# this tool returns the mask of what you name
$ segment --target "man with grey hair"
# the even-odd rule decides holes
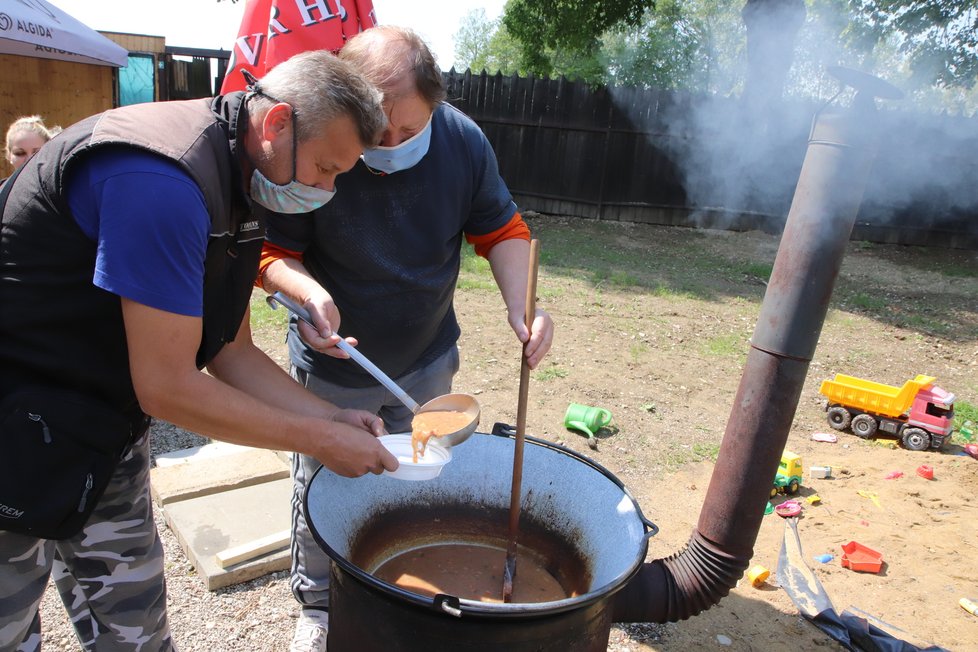
[[[4,184],[0,253],[0,391],[0,423],[4,427],[0,466],[0,605],[0,650],[38,651],[41,639],[38,605],[50,577],[54,578],[83,650],[174,650],[167,618],[163,555],[149,497],[149,415],[215,439],[311,456],[338,474],[351,477],[397,469],[397,461],[375,438],[384,433],[382,421],[371,413],[340,408],[304,389],[251,342],[249,303],[264,235],[263,209],[292,213],[314,211],[332,198],[336,176],[354,166],[366,146],[375,145],[386,125],[379,92],[348,64],[325,52],[308,52],[286,60],[248,90],[210,99],[135,105],[107,111],[65,129]],[[49,451],[58,451],[71,424],[98,437],[123,425],[128,444],[101,486],[90,472],[76,511],[95,506],[75,530],[63,532],[56,523],[18,521],[29,509],[15,509],[5,491],[17,492],[3,478],[18,477],[38,491],[87,461],[84,454],[56,471],[45,467]],[[34,455],[10,453],[13,436],[34,434],[49,447]]]

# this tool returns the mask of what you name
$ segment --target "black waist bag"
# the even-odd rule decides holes
[[[31,387],[16,390],[0,401],[0,529],[47,539],[66,539],[81,530],[107,486],[117,464],[127,452],[132,442],[144,432],[149,422],[147,417],[132,421],[120,412],[82,393],[61,389]]]

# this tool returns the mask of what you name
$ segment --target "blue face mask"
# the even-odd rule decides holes
[[[418,163],[428,151],[430,143],[432,118],[430,116],[427,124],[420,132],[398,145],[391,147],[380,146],[366,149],[362,155],[363,162],[370,168],[390,174],[399,171],[409,169]]]
[[[295,177],[296,169],[296,144],[295,135],[297,128],[297,118],[294,108],[292,114],[293,123],[292,136],[292,154],[293,172],[292,179],[288,184],[278,185],[271,181],[256,168],[253,172],[251,179],[250,194],[252,200],[272,211],[287,214],[295,214],[311,212],[319,208],[329,202],[335,194],[335,190],[325,190],[298,182]]]

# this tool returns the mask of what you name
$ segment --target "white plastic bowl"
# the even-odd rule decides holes
[[[428,442],[424,455],[419,455],[417,463],[413,462],[411,434],[392,434],[379,437],[381,442],[398,460],[400,465],[396,471],[384,471],[385,475],[404,480],[427,480],[435,478],[440,474],[443,468],[452,458],[451,449],[439,444],[434,437]]]

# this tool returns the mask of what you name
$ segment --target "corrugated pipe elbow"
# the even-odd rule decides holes
[[[616,595],[613,610],[613,622],[651,622],[662,623],[683,620],[709,609],[729,593],[743,575],[750,562],[750,556],[739,556],[725,552],[694,530],[685,548],[669,557],[646,563],[636,576]]]

